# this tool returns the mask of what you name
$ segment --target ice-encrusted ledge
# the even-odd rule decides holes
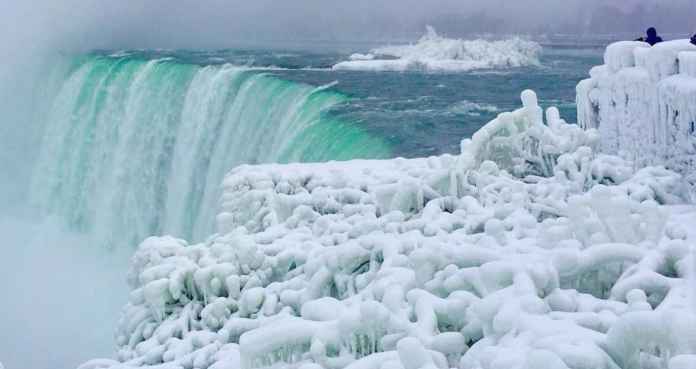
[[[225,179],[217,232],[205,242],[192,245],[169,236],[145,239],[133,258],[129,279],[132,291],[117,331],[118,360],[93,360],[80,369],[116,368],[203,369],[271,368],[332,369],[511,369],[687,369],[696,357],[696,318],[692,306],[696,261],[692,252],[696,231],[681,224],[696,220],[692,209],[672,206],[684,202],[680,175],[657,166],[635,170],[635,164],[619,157],[597,154],[598,132],[565,123],[554,107],[546,111],[546,121],[532,91],[522,93],[524,108],[500,115],[463,144],[460,156],[312,164],[244,166],[234,169]]]
[[[619,155],[639,165],[663,165],[682,174],[693,195],[696,196],[696,47],[687,40],[677,40],[658,44],[652,47],[645,43],[628,41],[614,43],[607,48],[604,59],[605,64],[592,69],[589,79],[582,81],[577,87],[578,123],[585,128],[596,128],[600,131],[602,152]]]

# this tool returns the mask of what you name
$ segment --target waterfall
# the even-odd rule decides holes
[[[333,118],[328,110],[349,98],[330,89],[286,81],[266,73],[228,65],[203,66],[179,63],[169,59],[145,60],[126,56],[116,57],[89,55],[75,60],[58,91],[46,116],[43,138],[30,189],[30,202],[46,214],[62,218],[73,229],[92,235],[96,241],[109,245],[120,243],[136,244],[146,236],[166,233],[195,241],[211,233],[220,193],[219,187],[224,174],[237,165],[258,163],[338,160],[357,158],[382,158],[390,155],[390,148],[382,140],[372,137],[356,124]]]

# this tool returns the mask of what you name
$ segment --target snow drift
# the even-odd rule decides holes
[[[80,369],[149,367],[230,369],[271,367],[377,369],[459,368],[464,369],[589,369],[688,368],[696,357],[696,316],[690,296],[696,265],[692,248],[696,238],[693,230],[680,224],[686,219],[696,220],[694,214],[669,206],[684,202],[680,175],[660,167],[637,168],[629,160],[597,153],[600,140],[596,130],[566,124],[553,107],[544,114],[531,90],[522,93],[524,108],[501,115],[463,143],[460,156],[312,164],[241,166],[225,177],[216,233],[199,245],[166,236],[144,240],[133,258],[129,281],[132,291],[117,331],[118,360],[93,360]]]
[[[352,54],[349,61],[340,62],[332,67],[337,70],[376,71],[402,71],[413,70],[451,72],[463,72],[478,69],[505,68],[540,65],[539,56],[542,47],[535,42],[516,38],[498,41],[449,39],[438,35],[432,27],[428,26],[426,34],[415,44],[396,46],[387,46],[374,49],[368,54]]]
[[[663,165],[684,175],[687,185],[692,188],[692,192],[696,197],[696,47],[687,40],[676,40],[658,44],[652,47],[642,42],[621,42],[608,46],[605,55],[605,65],[593,68],[590,73],[591,78],[581,82],[577,87],[578,121],[581,126],[588,128],[598,128],[602,138],[602,150],[607,153],[619,155],[633,161],[638,165]]]

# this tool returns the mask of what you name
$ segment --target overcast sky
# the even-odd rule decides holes
[[[443,22],[455,31],[492,31],[533,33],[567,28],[587,21],[598,7],[612,5],[624,12],[631,12],[640,4],[657,4],[661,7],[691,11],[676,11],[675,14],[694,14],[696,1],[686,0],[423,0],[362,0],[340,1],[318,0],[105,0],[35,0],[30,2],[8,1],[0,2],[0,32],[4,46],[27,47],[43,45],[48,43],[62,47],[164,47],[224,47],[239,41],[298,39],[359,40],[408,36],[424,24]],[[685,33],[696,32],[696,19],[690,24],[679,25]],[[655,23],[675,24],[675,20],[656,19]],[[477,23],[482,19],[487,22],[479,27]]]

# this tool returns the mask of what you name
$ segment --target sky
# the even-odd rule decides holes
[[[249,42],[287,39],[364,40],[377,38],[406,37],[423,28],[424,24],[443,22],[454,23],[453,32],[472,32],[479,29],[483,32],[506,32],[535,33],[556,30],[572,29],[577,24],[587,23],[595,10],[605,6],[611,6],[630,13],[639,6],[648,7],[656,5],[663,8],[680,9],[674,14],[684,14],[684,9],[696,11],[696,2],[688,0],[421,0],[354,0],[348,1],[302,0],[283,1],[273,0],[126,0],[119,1],[95,0],[36,0],[31,2],[5,1],[0,3],[0,37],[5,48],[35,48],[47,45],[63,48],[119,48],[123,47],[168,48],[216,48],[229,46],[239,41]],[[685,32],[696,32],[696,24],[680,24],[672,19],[669,24],[678,23],[677,27],[692,28]],[[486,20],[486,26],[478,25],[481,20]]]

